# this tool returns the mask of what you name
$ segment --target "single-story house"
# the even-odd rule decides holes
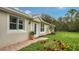
[[[35,37],[36,37],[48,34],[52,32],[52,30],[51,32],[49,28],[50,24],[44,21],[39,17],[41,16],[35,15],[36,16],[31,16],[27,14],[13,8],[7,7],[0,7],[0,48],[2,48],[9,45],[18,43],[19,42],[23,41],[28,40],[28,35],[30,31],[32,31],[36,32]],[[53,31],[55,30],[53,29],[52,29]]]
[[[50,24],[46,22],[41,19],[41,16],[36,14],[36,15],[31,16],[33,17],[33,20],[29,22],[31,23],[29,24],[30,26],[30,31],[32,31],[36,32],[35,37],[37,37],[51,33],[49,29]]]

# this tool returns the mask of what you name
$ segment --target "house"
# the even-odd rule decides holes
[[[31,29],[30,27],[31,30],[29,31],[33,31],[36,32],[35,36],[37,37],[51,33],[50,28],[49,30],[50,24],[41,19],[41,15],[37,14],[36,15],[32,15],[33,19],[30,24]],[[52,30],[54,30],[53,28]]]
[[[32,31],[36,32],[35,37],[41,36],[44,35],[51,33],[51,31],[49,29],[50,24],[44,21],[38,16],[31,16],[20,11],[13,8],[7,7],[8,8],[2,7],[0,7],[0,48],[2,48],[9,45],[18,43],[19,42],[23,41],[28,40],[28,35],[30,31]]]

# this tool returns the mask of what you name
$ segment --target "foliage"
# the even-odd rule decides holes
[[[53,20],[56,19],[46,14],[42,14],[41,17],[43,20],[51,24],[53,23]]]
[[[60,51],[65,49],[65,44],[59,40],[55,39],[50,42],[45,43],[44,46],[45,50],[50,51]]]
[[[54,29],[55,26],[54,25],[55,18],[52,17],[46,14],[42,14],[41,16],[42,20],[43,20],[48,23],[50,24],[49,29],[51,32],[53,28]]]
[[[49,39],[45,41],[40,41],[32,44],[27,47],[21,49],[21,51],[45,51],[49,50],[50,52],[49,47],[49,44],[51,48],[50,49],[54,49],[53,48],[55,49],[56,47],[56,50],[60,48],[58,44],[59,43],[54,42],[54,40],[62,42],[63,45],[64,43],[65,49],[64,47],[64,51],[79,51],[79,32],[58,32],[54,35],[52,34],[44,36],[45,37],[47,37]],[[52,44],[52,42],[53,42],[53,43]],[[44,46],[44,44],[45,44],[45,45]],[[54,51],[55,50],[53,50],[53,51]]]
[[[33,31],[32,31],[28,34],[33,35],[36,33]]]
[[[65,16],[61,17],[60,17],[56,20],[54,24],[56,25],[56,29],[59,31],[64,31],[77,32],[79,31],[79,12],[78,11],[74,9],[70,9],[70,11],[69,9]]]

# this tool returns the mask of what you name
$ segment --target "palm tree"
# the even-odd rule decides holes
[[[79,12],[77,12],[75,16],[76,21],[79,21]]]
[[[71,21],[75,20],[75,17],[77,13],[77,10],[75,9],[70,9],[67,13],[66,15],[70,18],[70,22]]]
[[[79,14],[77,10],[75,9],[70,9],[67,13],[67,17],[68,17],[70,18],[66,21],[68,21],[67,24],[70,32],[71,31],[75,31],[76,27],[77,29],[76,24],[76,19],[79,18],[79,16],[78,18]]]

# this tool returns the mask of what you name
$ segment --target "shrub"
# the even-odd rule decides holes
[[[31,31],[29,34],[29,40],[33,40],[35,37],[34,36],[35,32]]]
[[[44,44],[48,41],[45,40],[40,41],[41,44]]]
[[[44,49],[46,49],[48,51],[60,51],[65,49],[66,48],[64,43],[60,41],[55,39],[56,40],[54,40],[50,42],[46,42],[44,45]]]
[[[28,34],[33,35],[36,33],[33,31],[32,31]]]

